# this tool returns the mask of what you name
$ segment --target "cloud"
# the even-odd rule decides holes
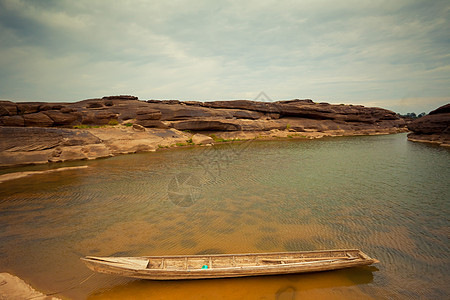
[[[18,100],[76,101],[80,99],[120,93],[133,94],[142,98],[199,100],[253,98],[262,90],[275,99],[310,98],[318,101],[356,103],[369,103],[382,99],[423,99],[445,98],[449,94],[450,62],[450,42],[448,38],[450,4],[446,1],[421,1],[417,0],[389,1],[202,1],[123,1],[112,3],[104,1],[50,1],[0,0],[0,97]]]

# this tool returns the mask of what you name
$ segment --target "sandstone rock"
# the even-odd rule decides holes
[[[95,145],[75,146],[61,147],[55,151],[53,151],[51,156],[49,159],[50,162],[61,162],[79,160],[91,159],[102,158],[112,156],[112,153],[108,147],[104,144],[93,144]]]
[[[241,130],[241,126],[239,125],[228,122],[225,120],[201,119],[192,119],[194,120],[181,121],[177,121],[171,122],[174,129],[181,130],[206,131],[234,131]]]
[[[412,133],[408,134],[408,139],[409,141],[420,142],[437,144],[441,146],[450,147],[450,134],[421,134]]]
[[[82,147],[82,151],[85,155],[87,159],[91,160],[92,159],[108,157],[113,156],[113,155],[108,147],[104,144],[89,144]]]
[[[15,115],[13,116],[4,116],[0,117],[0,125],[5,126],[14,126],[21,127],[25,126],[25,122],[23,116]]]
[[[234,109],[229,110],[229,111],[232,115],[234,117],[238,119],[258,119],[262,117],[263,115],[263,113],[258,112],[254,111],[240,110]]]
[[[134,129],[132,130],[143,132],[145,131],[145,127],[141,125],[137,124],[133,124],[132,128]]]
[[[109,156],[124,153],[131,153],[143,151],[155,151],[159,144],[169,146],[178,143],[183,143],[190,137],[186,134],[174,129],[151,129],[141,132],[135,131],[131,128],[117,127],[99,128],[86,130],[55,128],[25,127],[0,127],[0,166],[7,167],[18,165],[34,164],[52,162],[59,162],[71,160],[90,159]]]
[[[149,128],[166,128],[165,123],[154,122],[150,120],[173,121],[192,121],[190,126],[185,122],[181,122],[178,126],[197,128],[204,130],[215,130],[220,127],[230,131],[234,128],[239,128],[243,130],[261,130],[280,129],[287,124],[283,120],[290,118],[296,118],[305,122],[309,120],[331,120],[340,124],[355,124],[364,123],[383,128],[391,126],[400,127],[405,125],[404,120],[399,119],[397,115],[390,111],[378,108],[367,108],[362,106],[344,105],[333,105],[326,103],[317,104],[308,99],[304,100],[297,99],[285,101],[267,102],[243,100],[202,102],[194,101],[183,102],[178,100],[160,100],[139,101],[135,96],[110,96],[99,99],[90,99],[70,104],[50,104],[22,103],[22,111],[27,112],[42,109],[54,121],[52,126],[67,126],[72,124],[71,122],[94,125],[106,125],[112,120],[123,121],[137,119],[138,123]],[[2,100],[2,114],[9,116],[14,113],[14,103]],[[17,118],[11,119],[0,119],[0,124],[7,126],[21,126],[21,120]],[[48,119],[40,125],[36,122],[24,122],[24,126],[51,126]],[[71,115],[56,114],[57,109],[62,113],[70,113]],[[306,123],[302,125],[297,123],[299,128],[305,127]],[[281,120],[277,123],[269,120]],[[321,130],[322,126],[314,126]],[[212,128],[207,128],[209,123]],[[256,123],[246,122],[248,120]]]
[[[93,135],[88,131],[71,129],[51,128],[45,128],[33,127],[29,128],[23,127],[0,127],[0,152],[36,151],[50,149],[63,145],[69,146],[74,145],[99,144],[101,140]]]
[[[41,112],[37,113],[33,113],[25,114],[23,115],[24,123],[25,126],[36,127],[49,127],[53,126],[54,123],[52,119],[45,114]]]
[[[12,116],[17,115],[18,111],[17,106],[18,105],[10,101],[0,101],[0,116]]]
[[[178,142],[182,143],[191,137],[177,130],[185,130],[226,133],[237,136],[273,136],[282,137],[291,131],[299,132],[309,138],[324,136],[391,133],[403,130],[405,122],[394,113],[385,109],[348,105],[336,105],[296,99],[287,101],[267,102],[243,100],[200,102],[196,101],[160,100],[139,101],[135,96],[120,95],[104,97],[100,99],[89,99],[73,103],[43,103],[31,102],[16,104],[9,101],[0,101],[0,126],[70,126],[76,124],[105,125],[113,121],[121,123],[127,122],[134,124],[133,128],[118,127],[114,134],[109,133],[111,128],[105,131],[95,131],[95,141],[83,135],[83,131],[76,131],[80,137],[74,137],[72,133],[58,131],[59,137],[49,138],[51,130],[44,133],[42,142],[33,137],[28,144],[19,145],[11,139],[13,145],[6,151],[8,155],[26,153],[28,164],[32,159],[29,153],[43,151],[35,159],[40,162],[45,160],[60,161],[68,159],[85,159],[115,153],[129,153],[137,151],[153,151],[158,144],[170,146]],[[33,128],[29,133],[41,137]],[[432,125],[421,126],[423,132]],[[432,115],[443,117],[443,113],[433,113]],[[106,150],[100,144],[105,145],[109,152],[101,152]],[[150,143],[149,136],[153,139]],[[141,134],[146,136],[135,136]]]
[[[107,100],[138,100],[138,97],[130,95],[120,95],[116,96],[106,96],[102,97],[102,99]]]
[[[427,115],[430,115],[441,114],[450,113],[450,103],[447,104],[442,106],[432,111]]]
[[[121,111],[115,110],[114,112],[118,114],[119,118],[122,122],[128,121],[129,122],[136,118],[137,117],[136,112],[132,111]]]
[[[81,122],[82,124],[95,125],[98,120],[96,118],[94,113],[89,111],[87,112],[83,112],[82,114],[82,118]]]
[[[232,100],[228,101],[218,101],[204,102],[203,106],[213,108],[222,108],[235,109],[239,109],[269,113],[279,113],[279,109],[277,105],[273,103],[269,102],[265,102],[245,100]]]
[[[373,124],[383,120],[399,120],[400,118],[393,112],[385,109],[348,105],[333,105],[325,103],[320,104],[316,104],[312,102],[307,102],[300,100],[294,100],[292,101],[284,101],[276,102],[280,111],[281,117],[296,117],[314,119],[324,119],[337,120],[349,122],[361,122]]]
[[[309,99],[294,99],[290,100],[287,100],[277,101],[277,103],[284,104],[298,103],[303,104],[315,104],[313,100]],[[318,103],[322,105],[324,105],[322,104],[329,105],[329,103],[321,102],[323,103]]]
[[[162,122],[158,120],[137,120],[136,122],[137,124],[147,128],[161,128],[163,129],[170,128]]]
[[[278,113],[266,113],[265,116],[266,116],[270,119],[278,119],[280,118],[280,114]]]
[[[204,106],[203,102],[197,101],[183,101],[184,104],[194,106]]]
[[[64,107],[59,110],[63,113],[67,113],[76,112],[77,110],[73,108],[68,107]]]
[[[160,111],[155,109],[150,109],[148,108],[137,112],[137,116],[136,119],[139,120],[160,120],[162,115]]]
[[[172,105],[177,104],[181,104],[181,101],[177,100],[148,100],[147,103],[152,103],[167,104]]]
[[[17,113],[20,114],[27,114],[36,113],[40,111],[40,106],[43,104],[40,102],[26,102],[22,103],[17,103]]]
[[[289,102],[283,101],[284,102],[277,103],[281,117],[298,117],[316,119],[336,119],[336,113],[327,107],[327,108],[320,106],[314,106],[309,103],[305,104],[299,101],[293,101]]]
[[[152,140],[148,139],[132,139],[134,140],[129,140],[124,144],[123,141],[119,141],[107,142],[106,144],[110,152],[115,155],[120,154],[125,154],[141,152],[145,152],[152,151],[156,150],[156,146]]]
[[[51,162],[59,162],[70,161],[87,159],[87,157],[82,151],[83,146],[73,146],[69,147],[61,147],[53,151],[51,156],[48,160]]]
[[[52,157],[53,149],[49,149],[45,150],[27,151],[6,152],[8,151],[0,152],[0,167],[8,167],[25,165],[34,164],[41,164],[48,163],[50,158]]]
[[[64,108],[66,106],[62,104],[55,104],[47,103],[39,106],[39,111],[56,110],[60,110]]]
[[[153,103],[149,103],[149,107],[160,111],[162,115],[161,118],[162,121],[166,121],[185,120],[193,118],[204,117],[211,117],[217,114],[213,110],[206,108],[198,106],[191,106],[172,104]]]
[[[441,113],[439,114],[427,115],[415,120],[408,124],[408,128],[415,133],[420,134],[440,134],[446,132],[450,132],[450,113]]]
[[[89,108],[101,108],[103,107],[103,103],[101,102],[92,102],[88,103],[86,107]]]
[[[56,110],[47,110],[43,112],[43,113],[49,117],[54,123],[54,126],[67,125],[73,124],[81,116],[80,114],[68,113],[64,113],[60,111]]]
[[[62,134],[62,138],[59,142],[59,145],[64,146],[74,146],[85,145],[100,144],[102,141],[97,137],[90,132],[85,130],[75,130],[71,131],[63,131]]]
[[[450,103],[449,103],[431,112],[427,115],[417,119],[411,122],[407,125],[409,130],[414,132],[408,135],[408,139],[412,141],[428,142],[440,144],[446,146],[450,144]]]
[[[101,111],[96,113],[95,112],[95,117],[98,119],[102,120],[107,119],[105,120],[117,119],[118,115],[116,113],[109,111]]]
[[[284,120],[270,120],[272,119],[264,120],[251,120],[239,119],[241,120],[230,121],[239,126],[240,130],[245,131],[269,131],[273,129],[275,129],[282,130],[286,128],[286,123],[285,125]]]
[[[110,111],[105,111],[101,111],[93,112],[89,112],[85,113],[82,117],[82,124],[102,125],[106,125],[107,124],[112,120],[117,120],[118,116],[117,114]]]
[[[204,145],[209,144],[213,144],[214,142],[213,138],[210,137],[202,134],[194,134],[192,137],[192,142],[195,144],[200,144]]]

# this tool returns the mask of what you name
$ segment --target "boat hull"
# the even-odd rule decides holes
[[[379,262],[369,257],[359,250],[328,250],[326,251],[284,252],[274,253],[237,254],[223,255],[202,255],[180,256],[153,256],[130,258],[132,257],[87,257],[82,259],[91,270],[102,273],[134,278],[157,280],[175,280],[221,278],[227,278],[251,276],[274,275],[326,271],[368,265]]]

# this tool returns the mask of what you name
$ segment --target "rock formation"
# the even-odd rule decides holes
[[[383,134],[406,131],[405,121],[389,110],[351,105],[333,105],[326,103],[315,103],[311,100],[295,100],[272,102],[241,100],[203,102],[171,100],[155,100],[141,101],[132,96],[109,96],[104,98],[89,99],[73,103],[48,103],[36,102],[16,103],[9,101],[0,101],[0,166],[50,162],[103,157],[124,153],[155,150],[159,147],[166,147],[176,143],[181,144],[191,141],[206,143],[213,142],[207,136],[213,134],[221,140],[250,139],[257,137],[297,137],[316,138],[324,136]]]
[[[408,139],[412,141],[435,143],[444,146],[450,147],[450,103],[449,103],[431,112],[427,115],[411,122],[407,125],[408,129],[412,131],[412,133],[408,134]]]
[[[159,147],[169,147],[174,144],[186,142],[191,136],[174,129],[148,129],[144,131],[127,127],[110,129],[106,128],[76,129],[27,127],[0,127],[0,167],[7,167],[21,165],[92,159],[139,152],[154,151]]]
[[[134,96],[109,96],[98,99],[89,99],[74,103],[41,103],[37,102],[15,103],[8,101],[0,101],[0,126],[33,127],[67,127],[71,128],[76,125],[101,125],[123,123],[136,123],[148,128],[173,128],[181,130],[204,131],[265,131],[275,129],[283,130],[289,127],[298,131],[316,131],[339,130],[359,132],[370,131],[390,131],[400,129],[405,126],[405,122],[393,112],[385,109],[348,105],[333,105],[326,103],[315,103],[311,100],[295,100],[272,102],[264,102],[244,100],[200,102],[190,101],[166,100],[160,101],[156,100],[140,101]]]

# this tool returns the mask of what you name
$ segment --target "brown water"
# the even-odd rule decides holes
[[[64,291],[56,296],[73,299],[370,299],[449,298],[449,247],[450,151],[438,147],[408,142],[404,134],[384,136],[340,138],[309,141],[250,142],[122,156],[108,159],[3,170],[7,172],[84,165],[89,165],[87,169],[41,174],[0,184],[0,270],[15,274],[47,293]],[[89,254],[99,256],[261,252],[330,249],[335,248],[359,248],[382,262],[375,266],[311,274],[233,279],[159,282],[127,279],[91,273],[78,258]]]

